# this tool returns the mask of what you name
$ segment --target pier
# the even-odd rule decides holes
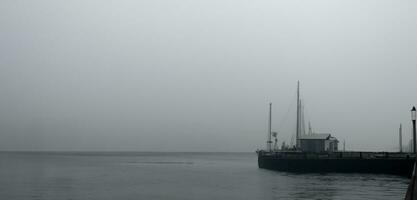
[[[305,173],[330,173],[334,172],[339,173],[369,173],[392,174],[410,177],[412,176],[413,168],[416,158],[416,154],[385,152],[333,152],[311,153],[299,151],[278,151],[272,152],[258,151],[258,164],[260,168],[282,171]]]

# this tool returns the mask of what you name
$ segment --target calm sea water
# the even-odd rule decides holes
[[[48,200],[71,199],[95,199],[99,200],[114,199],[145,199],[150,200],[173,199],[177,200],[196,199],[210,200],[215,199],[240,200],[245,199],[378,199],[403,199],[409,180],[402,177],[386,175],[340,174],[297,174],[265,170],[257,168],[257,158],[255,153],[19,153],[1,152],[0,157],[0,199],[26,199],[44,199]]]

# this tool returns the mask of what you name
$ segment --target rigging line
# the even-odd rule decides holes
[[[295,145],[295,141],[294,143],[295,139],[295,134],[291,134],[290,147],[291,145],[291,147]]]
[[[295,100],[297,93],[295,92],[293,97],[292,98],[291,102],[288,108],[286,113],[282,118],[279,124],[278,125],[278,129],[279,131],[282,127],[282,124],[284,124],[288,118],[289,113],[295,101]]]
[[[286,123],[287,122],[289,118],[289,114],[293,108],[295,103],[296,103],[297,92],[294,92],[294,95],[291,100],[286,113],[282,118],[279,124],[278,125],[278,131],[281,132],[281,130],[283,127],[284,123]],[[283,136],[287,135],[287,137],[289,136],[288,140],[289,138],[290,144],[295,142],[295,130],[294,128],[294,134],[291,130],[289,134],[290,135],[284,134],[280,135]],[[293,146],[293,145],[294,144],[290,145]]]
[[[307,121],[311,121],[311,119],[307,108],[305,99],[303,99],[303,103],[304,109],[303,107],[304,111],[304,118],[307,119],[309,120]]]
[[[303,116],[305,122],[307,118],[309,122],[311,118],[310,117],[306,104],[306,100],[303,95],[300,95],[300,99],[302,100],[303,112]]]

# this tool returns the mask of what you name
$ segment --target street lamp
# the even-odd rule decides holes
[[[413,125],[413,153],[416,153],[416,109],[413,105],[413,107],[411,111],[411,117]]]

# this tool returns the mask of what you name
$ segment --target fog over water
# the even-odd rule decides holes
[[[403,198],[409,182],[408,178],[399,176],[376,174],[340,174],[336,173],[326,174],[310,173],[302,174],[273,171],[256,168],[256,153],[225,153],[131,152],[8,152],[0,152],[0,195],[2,199],[25,200],[87,199],[95,200],[134,199],[164,200],[168,199],[181,200],[189,200],[200,199],[204,200],[221,199],[235,200],[248,199],[275,199],[294,200],[329,199],[340,200],[345,199],[366,200],[371,199],[386,200],[399,199]]]
[[[267,129],[268,103],[273,102],[273,129],[279,132],[279,142],[290,140],[295,131],[295,98],[297,80],[301,81],[301,92],[305,105],[306,124],[309,120],[316,132],[330,132],[341,141],[346,140],[346,149],[398,151],[398,127],[402,122],[404,145],[411,137],[410,110],[417,100],[417,2],[380,0],[368,1],[337,1],[331,0],[299,1],[205,0],[81,1],[41,0],[35,1],[2,0],[0,4],[0,150],[110,151],[252,151],[264,147]]]

